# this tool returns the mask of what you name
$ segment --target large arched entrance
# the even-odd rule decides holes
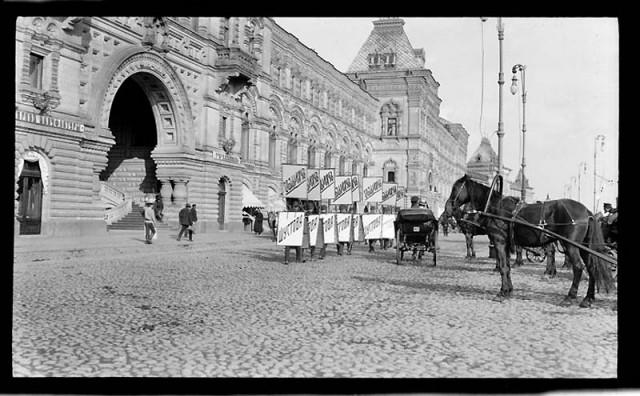
[[[100,173],[100,180],[106,182],[116,189],[124,193],[128,197],[137,200],[142,199],[145,193],[155,193],[159,191],[158,181],[156,177],[156,166],[150,154],[157,144],[157,133],[155,117],[147,94],[143,88],[144,80],[140,73],[125,80],[120,87],[114,98],[109,118],[109,128],[115,139],[115,145],[109,150],[107,167]]]

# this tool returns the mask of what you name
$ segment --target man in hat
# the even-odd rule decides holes
[[[153,202],[146,201],[143,211],[145,230],[145,244],[151,244],[154,236],[156,232],[156,217],[153,208]]]
[[[417,208],[421,206],[419,206],[420,198],[417,196],[413,196],[411,199],[411,208]]]
[[[179,220],[181,227],[181,229],[178,235],[177,240],[179,241],[184,233],[188,231],[189,227],[192,225],[191,214],[191,206],[188,202],[185,207],[180,210],[179,215]]]

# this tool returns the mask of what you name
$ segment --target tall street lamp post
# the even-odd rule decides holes
[[[594,160],[593,183],[593,214],[597,213],[596,191],[597,189],[597,177],[596,166],[597,152],[598,142],[601,141],[601,148],[604,149],[604,144],[605,136],[600,134],[595,137],[594,148]]]
[[[520,71],[522,78],[522,102],[523,106],[522,113],[522,147],[521,178],[521,199],[524,203],[526,195],[525,172],[525,143],[526,121],[525,114],[526,98],[525,75],[526,66],[519,64],[515,64],[512,69],[513,76],[510,91],[514,96],[518,91],[518,85],[517,72]]]
[[[581,174],[584,172],[586,175],[586,162],[582,161],[579,165],[578,178],[578,202],[580,202],[580,200],[581,194],[580,196],[581,188],[581,180],[580,182]]]
[[[499,87],[499,110],[498,129],[497,133],[498,137],[498,173],[501,177],[503,174],[503,138],[504,134],[503,121],[503,87],[504,83],[503,62],[503,52],[504,30],[504,25],[501,18],[499,16],[497,24],[499,44],[499,77],[498,81]]]

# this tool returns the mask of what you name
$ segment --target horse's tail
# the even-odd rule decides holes
[[[595,279],[596,285],[598,292],[602,287],[607,294],[615,289],[615,283],[608,262],[597,256],[590,253],[587,265],[593,271],[591,271]],[[589,216],[589,223],[588,235],[589,243],[589,248],[600,253],[604,253],[604,240],[600,224],[593,216]]]

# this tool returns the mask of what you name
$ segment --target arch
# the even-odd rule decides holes
[[[32,161],[38,161],[41,171],[41,177],[43,184],[43,192],[46,196],[49,186],[48,181],[51,175],[54,163],[53,150],[53,142],[44,136],[31,135],[27,135],[26,139],[20,143],[16,142],[15,151],[15,179],[16,183],[15,188],[16,198],[18,188],[17,183],[23,168],[25,160]]]
[[[123,50],[112,57],[112,61],[97,74],[93,82],[105,81],[94,86],[97,98],[94,107],[90,108],[90,115],[98,127],[108,129],[109,116],[116,93],[124,81],[130,77],[134,78],[147,93],[156,117],[156,123],[159,146],[166,142],[171,142],[175,145],[184,146],[195,148],[195,131],[189,98],[185,89],[173,67],[163,58],[140,47],[136,47]],[[160,134],[165,130],[167,137]]]
[[[47,195],[49,189],[50,169],[49,162],[47,156],[43,154],[38,150],[29,149],[29,150],[24,151],[21,158],[22,160],[18,162],[17,172],[18,178],[20,177],[25,161],[32,162],[38,162],[40,169],[40,174],[43,186],[43,195]]]

